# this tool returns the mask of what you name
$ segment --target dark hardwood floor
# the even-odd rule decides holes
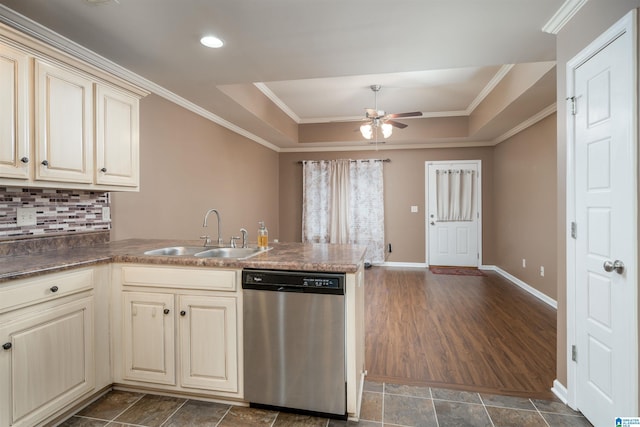
[[[493,272],[486,272],[486,276],[433,275],[428,269],[413,268],[374,267],[365,272],[366,338],[366,367],[370,381],[403,383],[535,398],[550,398],[556,367],[556,311],[533,296]]]

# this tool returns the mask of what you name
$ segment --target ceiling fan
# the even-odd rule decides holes
[[[365,139],[371,139],[375,134],[376,142],[379,129],[385,139],[392,135],[393,127],[401,129],[405,128],[409,125],[393,120],[397,118],[422,116],[422,112],[392,113],[388,114],[382,110],[378,110],[377,101],[377,95],[381,88],[381,85],[371,85],[370,88],[374,93],[374,103],[375,107],[372,109],[365,109],[366,115],[365,120],[369,122],[360,126],[360,132]]]

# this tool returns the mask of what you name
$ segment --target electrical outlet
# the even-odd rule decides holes
[[[102,220],[105,221],[109,221],[111,220],[110,213],[110,207],[102,207]]]
[[[37,225],[36,212],[36,208],[31,208],[17,207],[17,226],[33,226]]]
[[[523,258],[522,261],[522,267],[525,268],[526,268],[526,259]]]
[[[540,276],[544,277],[544,266],[541,266],[540,269]]]
[[[418,213],[418,206],[411,206],[411,213]]]

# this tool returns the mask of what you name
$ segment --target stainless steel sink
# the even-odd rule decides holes
[[[146,251],[143,254],[153,256],[194,256],[204,258],[226,258],[245,259],[270,249],[248,248],[215,247],[209,248],[201,246],[174,246],[170,247],[165,247]]]
[[[207,258],[232,258],[245,259],[258,254],[265,251],[265,249],[255,248],[239,248],[224,247],[220,248],[212,248],[195,254],[196,257]]]
[[[192,256],[206,249],[201,246],[175,246],[173,247],[167,247],[151,250],[144,252],[145,255],[164,256]]]

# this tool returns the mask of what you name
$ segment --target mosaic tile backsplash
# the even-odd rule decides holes
[[[109,230],[111,223],[109,216],[103,217],[103,213],[110,216],[108,212],[110,203],[109,193],[59,189],[29,189],[6,187],[0,187],[0,239],[18,237],[41,236],[53,234],[67,234]],[[18,226],[17,216],[18,208],[35,208],[37,225]]]

